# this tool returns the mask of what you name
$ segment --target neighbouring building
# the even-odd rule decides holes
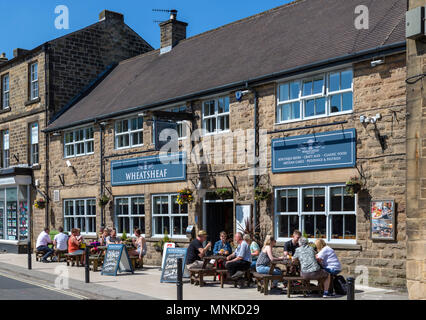
[[[148,241],[147,263],[161,264],[161,257],[156,244],[166,233],[179,247],[188,245],[187,226],[206,230],[213,242],[223,229],[231,234],[246,226],[246,218],[251,218],[254,225],[260,224],[259,235],[274,234],[281,248],[294,229],[301,229],[310,239],[323,238],[338,252],[346,275],[363,275],[369,285],[405,289],[407,248],[406,221],[406,132],[407,126],[406,83],[405,1],[377,0],[369,4],[370,24],[368,29],[357,29],[354,23],[356,7],[364,1],[306,0],[297,1],[186,39],[186,23],[178,21],[176,12],[172,12],[170,19],[160,24],[162,45],[160,49],[120,62],[112,71],[77,102],[70,105],[44,129],[49,137],[49,187],[51,226],[79,227],[87,238],[94,237],[100,225],[115,226],[119,233],[131,234],[135,227],[140,228]],[[166,154],[158,152],[160,131],[170,127],[177,128],[178,147]],[[189,204],[178,204],[178,191],[185,188],[192,190],[194,201]],[[346,184],[352,177],[361,190],[346,189]],[[98,206],[97,202],[103,195],[111,200],[106,206]],[[259,197],[263,190],[266,200]]]
[[[423,126],[425,125],[425,116],[426,96],[425,92],[426,78],[426,46],[425,37],[415,40],[407,39],[407,80],[407,104],[407,201],[407,285],[410,299],[426,299],[426,200],[426,169],[425,165],[426,161],[426,148],[426,132]],[[421,0],[409,0],[409,10],[425,7],[425,2]]]
[[[3,53],[0,59],[1,98],[0,119],[1,147],[0,180],[0,250],[11,252],[21,252],[25,250],[31,227],[32,241],[48,222],[49,208],[41,203],[38,209],[33,206],[36,199],[48,199],[49,166],[52,162],[47,154],[48,140],[43,131],[52,117],[65,107],[70,100],[77,101],[80,93],[107,74],[113,65],[124,59],[150,51],[152,47],[124,23],[123,15],[105,10],[101,12],[99,22],[77,31],[47,42],[31,50],[15,49],[13,58],[9,60]],[[93,132],[86,132],[85,138],[93,137]]]

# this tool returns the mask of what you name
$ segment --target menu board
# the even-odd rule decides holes
[[[183,273],[185,268],[186,262],[186,258],[187,248],[167,248],[164,261],[162,267],[162,271],[161,278],[160,282],[177,282],[177,259],[182,257],[182,271]]]
[[[101,273],[103,275],[110,275],[117,276],[117,271],[124,272],[129,272],[134,273],[131,262],[129,258],[127,250],[124,244],[110,244],[107,248]]]
[[[373,240],[395,240],[395,204],[393,200],[381,200],[379,201],[371,201],[371,236]]]

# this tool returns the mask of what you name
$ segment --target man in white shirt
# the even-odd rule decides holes
[[[41,261],[45,263],[50,262],[46,259],[54,253],[54,250],[48,247],[48,244],[52,243],[52,241],[49,235],[49,228],[44,228],[44,232],[43,230],[39,235],[37,239],[36,246],[37,251],[40,251],[45,253]]]
[[[68,236],[62,232],[65,230],[61,227],[58,228],[59,234],[55,235],[53,243],[57,251],[66,251],[68,250],[68,246],[67,242],[68,240]]]

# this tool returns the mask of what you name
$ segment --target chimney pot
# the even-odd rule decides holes
[[[120,13],[107,10],[103,10],[99,15],[99,21],[107,20],[116,20],[124,22],[124,18],[123,14]]]
[[[8,60],[5,53],[3,53],[5,52],[1,53],[0,60],[0,65],[8,61]]]
[[[29,51],[29,50],[24,49],[20,48],[17,48],[13,50],[13,54],[14,58],[21,56]]]

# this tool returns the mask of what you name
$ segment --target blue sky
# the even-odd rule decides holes
[[[0,52],[5,52],[9,59],[13,57],[13,48],[31,49],[45,42],[82,28],[98,21],[98,15],[104,8],[124,14],[126,23],[154,47],[159,48],[159,27],[153,20],[165,20],[169,17],[167,13],[155,12],[151,9],[178,9],[178,19],[189,24],[187,32],[189,37],[223,25],[290,2],[289,0],[263,0],[259,1],[249,0],[160,0],[153,1],[141,0],[26,0],[10,1],[6,0],[0,0],[0,28],[3,32],[0,41]],[[55,8],[59,5],[66,5],[69,10],[69,30],[56,30],[54,22],[56,17]]]

